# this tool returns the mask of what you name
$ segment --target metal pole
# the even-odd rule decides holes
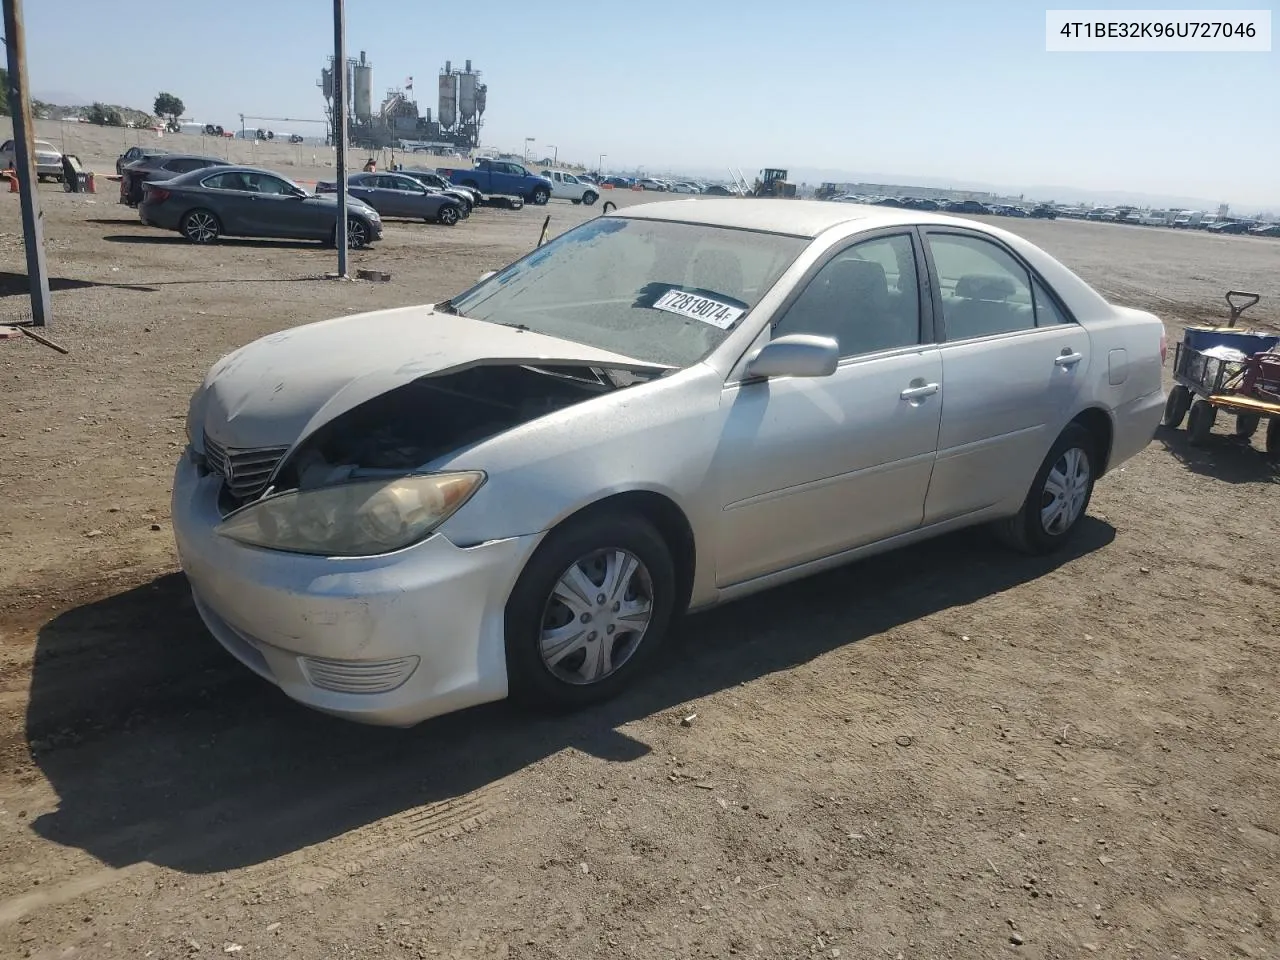
[[[345,280],[348,276],[347,192],[346,169],[347,113],[345,11],[345,0],[334,0],[334,124],[337,218],[335,236],[338,255],[337,277]]]
[[[29,283],[33,326],[45,327],[51,317],[50,289],[44,254],[42,215],[40,211],[33,149],[34,131],[26,66],[25,39],[20,0],[2,0],[8,68],[8,96],[12,114],[15,149],[14,171],[17,177]]]

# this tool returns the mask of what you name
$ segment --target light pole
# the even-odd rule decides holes
[[[341,280],[348,278],[348,232],[347,209],[346,157],[347,117],[345,10],[344,0],[334,0],[334,88],[333,127],[335,147],[335,174],[337,210],[335,236],[338,257],[337,278]]]
[[[558,145],[546,145],[554,151],[553,156],[553,166],[558,166]]]
[[[524,158],[527,163],[530,158],[530,144],[536,141],[536,137],[526,137],[525,139]]]

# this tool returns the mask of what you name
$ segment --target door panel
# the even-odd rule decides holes
[[[942,384],[942,361],[935,346],[904,354],[844,362],[831,377],[809,379],[789,378],[726,387],[722,399],[725,426],[717,468],[723,506],[717,556],[717,583],[724,586],[910,530],[920,525],[935,454],[942,392],[912,399],[901,397],[904,390]]]
[[[1089,337],[1080,325],[1067,321],[1045,296],[1026,268],[1008,251],[988,239],[972,235],[929,232],[926,237],[934,268],[946,342],[940,349],[947,389],[938,441],[938,453],[926,504],[925,523],[940,522],[1024,496],[1045,454],[1075,411],[1091,359]]]

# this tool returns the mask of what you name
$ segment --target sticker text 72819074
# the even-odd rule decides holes
[[[703,295],[688,293],[673,289],[662,295],[654,304],[654,308],[705,322],[726,331],[745,311],[744,309]]]

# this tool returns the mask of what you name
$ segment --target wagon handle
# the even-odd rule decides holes
[[[1233,290],[1226,293],[1225,297],[1230,309],[1230,316],[1227,326],[1234,327],[1241,314],[1246,310],[1260,301],[1260,295],[1253,293],[1242,292]],[[1233,298],[1249,298],[1246,302],[1238,304]]]

